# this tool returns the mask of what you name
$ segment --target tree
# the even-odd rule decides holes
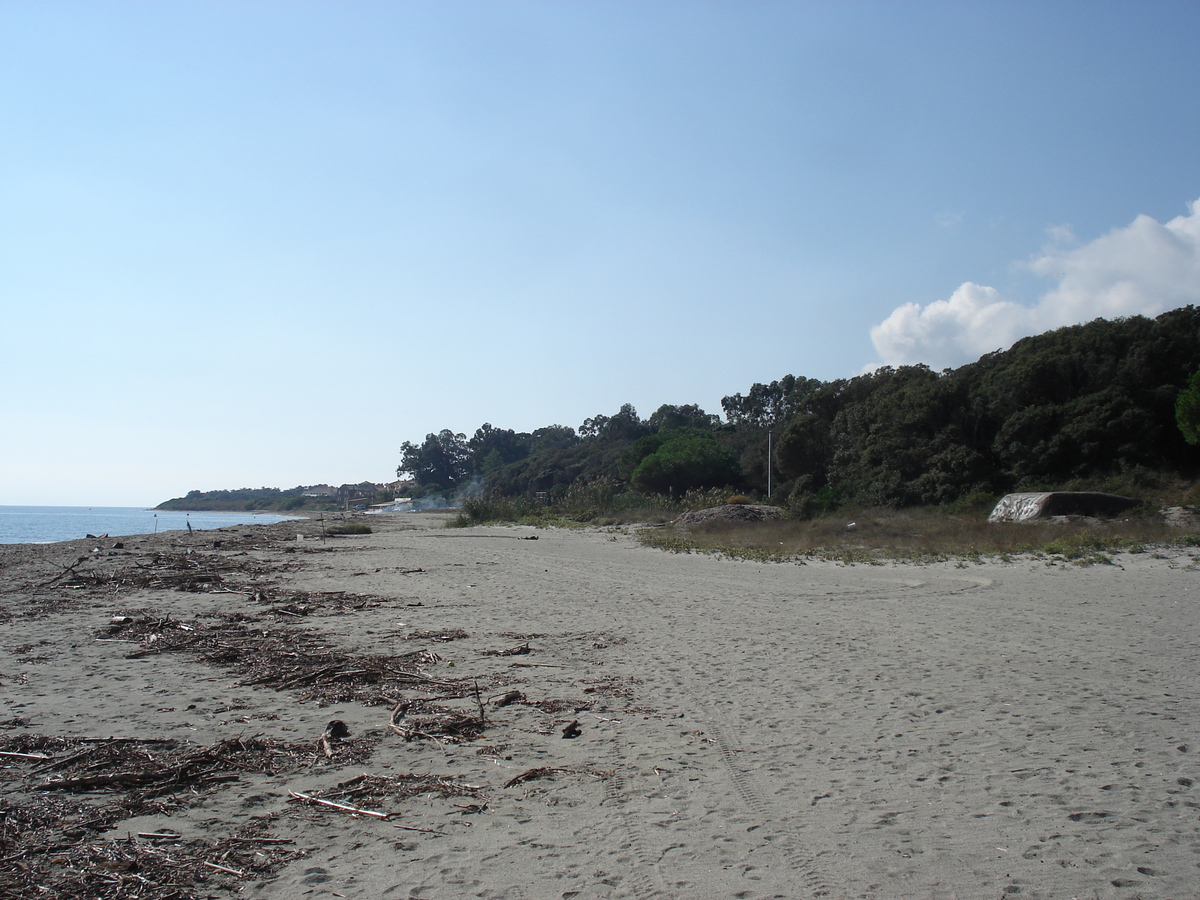
[[[519,434],[510,429],[496,429],[489,423],[484,423],[467,443],[470,452],[472,469],[477,473],[485,474],[503,466],[521,459],[529,454],[531,439],[529,434]]]
[[[470,451],[464,434],[456,434],[446,428],[437,434],[428,434],[424,442],[419,446],[407,441],[402,445],[402,461],[397,470],[398,477],[408,474],[422,486],[440,491],[450,490],[466,482],[471,476]]]
[[[682,494],[692,489],[727,486],[737,482],[740,474],[737,458],[734,453],[711,437],[688,430],[665,440],[660,446],[642,459],[632,473],[631,483],[639,490],[648,492]]]
[[[696,404],[680,406],[664,404],[652,414],[647,422],[648,427],[654,431],[660,431],[688,427],[709,430],[717,427],[720,423],[720,416],[708,414]]]
[[[1200,369],[1191,375],[1184,390],[1179,393],[1175,406],[1176,422],[1186,441],[1193,445],[1200,443]]]
[[[632,443],[620,456],[618,460],[618,474],[621,479],[626,480],[632,479],[633,474],[644,459],[659,450],[672,436],[670,432],[659,432],[642,436]]]
[[[541,453],[566,449],[573,446],[579,442],[579,438],[572,427],[555,424],[534,430],[531,435],[531,453]]]
[[[610,442],[624,440],[633,440],[647,433],[646,424],[639,418],[635,408],[627,403],[622,405],[619,411],[612,416],[600,415],[585,420],[580,427],[579,434],[582,438]]]
[[[746,395],[737,394],[723,398],[721,404],[728,421],[737,427],[768,428],[785,423],[791,416],[804,412],[812,411],[808,407],[812,395],[825,385],[818,380],[810,378],[797,378],[790,374],[768,385],[755,383]]]
[[[788,479],[808,476],[812,485],[819,488],[826,483],[832,451],[831,447],[830,424],[814,414],[803,414],[792,419],[783,432],[775,446],[775,462],[781,475]]]

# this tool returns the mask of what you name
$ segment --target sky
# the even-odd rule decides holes
[[[1187,2],[659,2],[652,0],[366,2],[7,0],[0,4],[0,505],[150,505],[195,490],[392,480],[403,443],[446,428],[470,436],[483,423],[523,431],[611,414],[631,402],[643,417],[669,402],[720,413],[720,398],[790,374],[830,381],[886,365],[958,366],[1027,335],[1099,317],[1150,315],[1200,300],[1200,3]]]

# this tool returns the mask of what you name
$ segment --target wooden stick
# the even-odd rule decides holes
[[[474,691],[478,706],[479,712],[479,720],[481,729],[486,725],[486,719],[483,701],[482,701],[477,677],[474,681]]]
[[[36,587],[44,587],[54,583],[67,575],[72,574],[74,569],[89,558],[88,556],[82,556],[74,563],[69,566],[65,567],[63,572],[48,581],[41,583]]]
[[[447,687],[458,687],[455,683],[435,679],[431,677],[422,675],[418,673],[409,672],[402,670],[392,670],[394,677],[402,681],[415,681]]]
[[[202,861],[203,865],[240,877],[245,877],[245,873],[238,870],[214,863],[206,861]]]
[[[16,758],[42,760],[50,759],[51,757],[45,754],[39,753],[0,752],[0,757]]]
[[[437,736],[421,731],[414,729],[403,729],[399,726],[390,723],[389,727],[397,734],[405,738],[406,741],[410,741],[413,736],[423,737],[431,740],[440,745],[444,742]]]
[[[177,739],[169,738],[156,739],[152,738],[122,738],[110,737],[108,738],[78,738],[77,740],[82,743],[101,744],[123,744],[134,743],[157,744],[167,744],[178,743]]]
[[[346,804],[341,804],[336,802],[314,797],[300,792],[293,791],[289,791],[290,796],[315,803],[355,814],[359,814],[384,819],[388,819],[391,814],[374,811],[366,810]]]
[[[570,666],[549,664],[526,663],[520,662],[509,663],[510,667],[540,667],[563,668],[571,668]]]

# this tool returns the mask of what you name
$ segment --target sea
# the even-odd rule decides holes
[[[0,544],[56,542],[83,538],[89,535],[130,536],[177,530],[207,530],[248,523],[269,524],[297,517],[266,513],[183,512],[137,508],[115,507],[0,506]]]

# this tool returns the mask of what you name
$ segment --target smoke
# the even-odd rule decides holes
[[[477,496],[483,492],[485,484],[478,476],[474,476],[468,483],[459,486],[451,498],[442,493],[421,498],[398,501],[391,507],[381,510],[381,512],[414,512],[453,509],[457,509],[463,500],[469,497]]]
[[[899,307],[871,331],[871,339],[882,362],[868,367],[924,363],[937,370],[969,363],[985,353],[1008,347],[1022,337],[1094,319],[1141,315],[1154,316],[1166,310],[1200,302],[1200,199],[1190,204],[1188,213],[1164,224],[1141,214],[1132,223],[1080,246],[1063,246],[1075,242],[1069,231],[1061,228],[1051,233],[1055,243],[1027,265],[1031,272],[1057,282],[1030,307],[1007,300],[991,287],[965,282],[948,298],[922,306],[912,302]]]

